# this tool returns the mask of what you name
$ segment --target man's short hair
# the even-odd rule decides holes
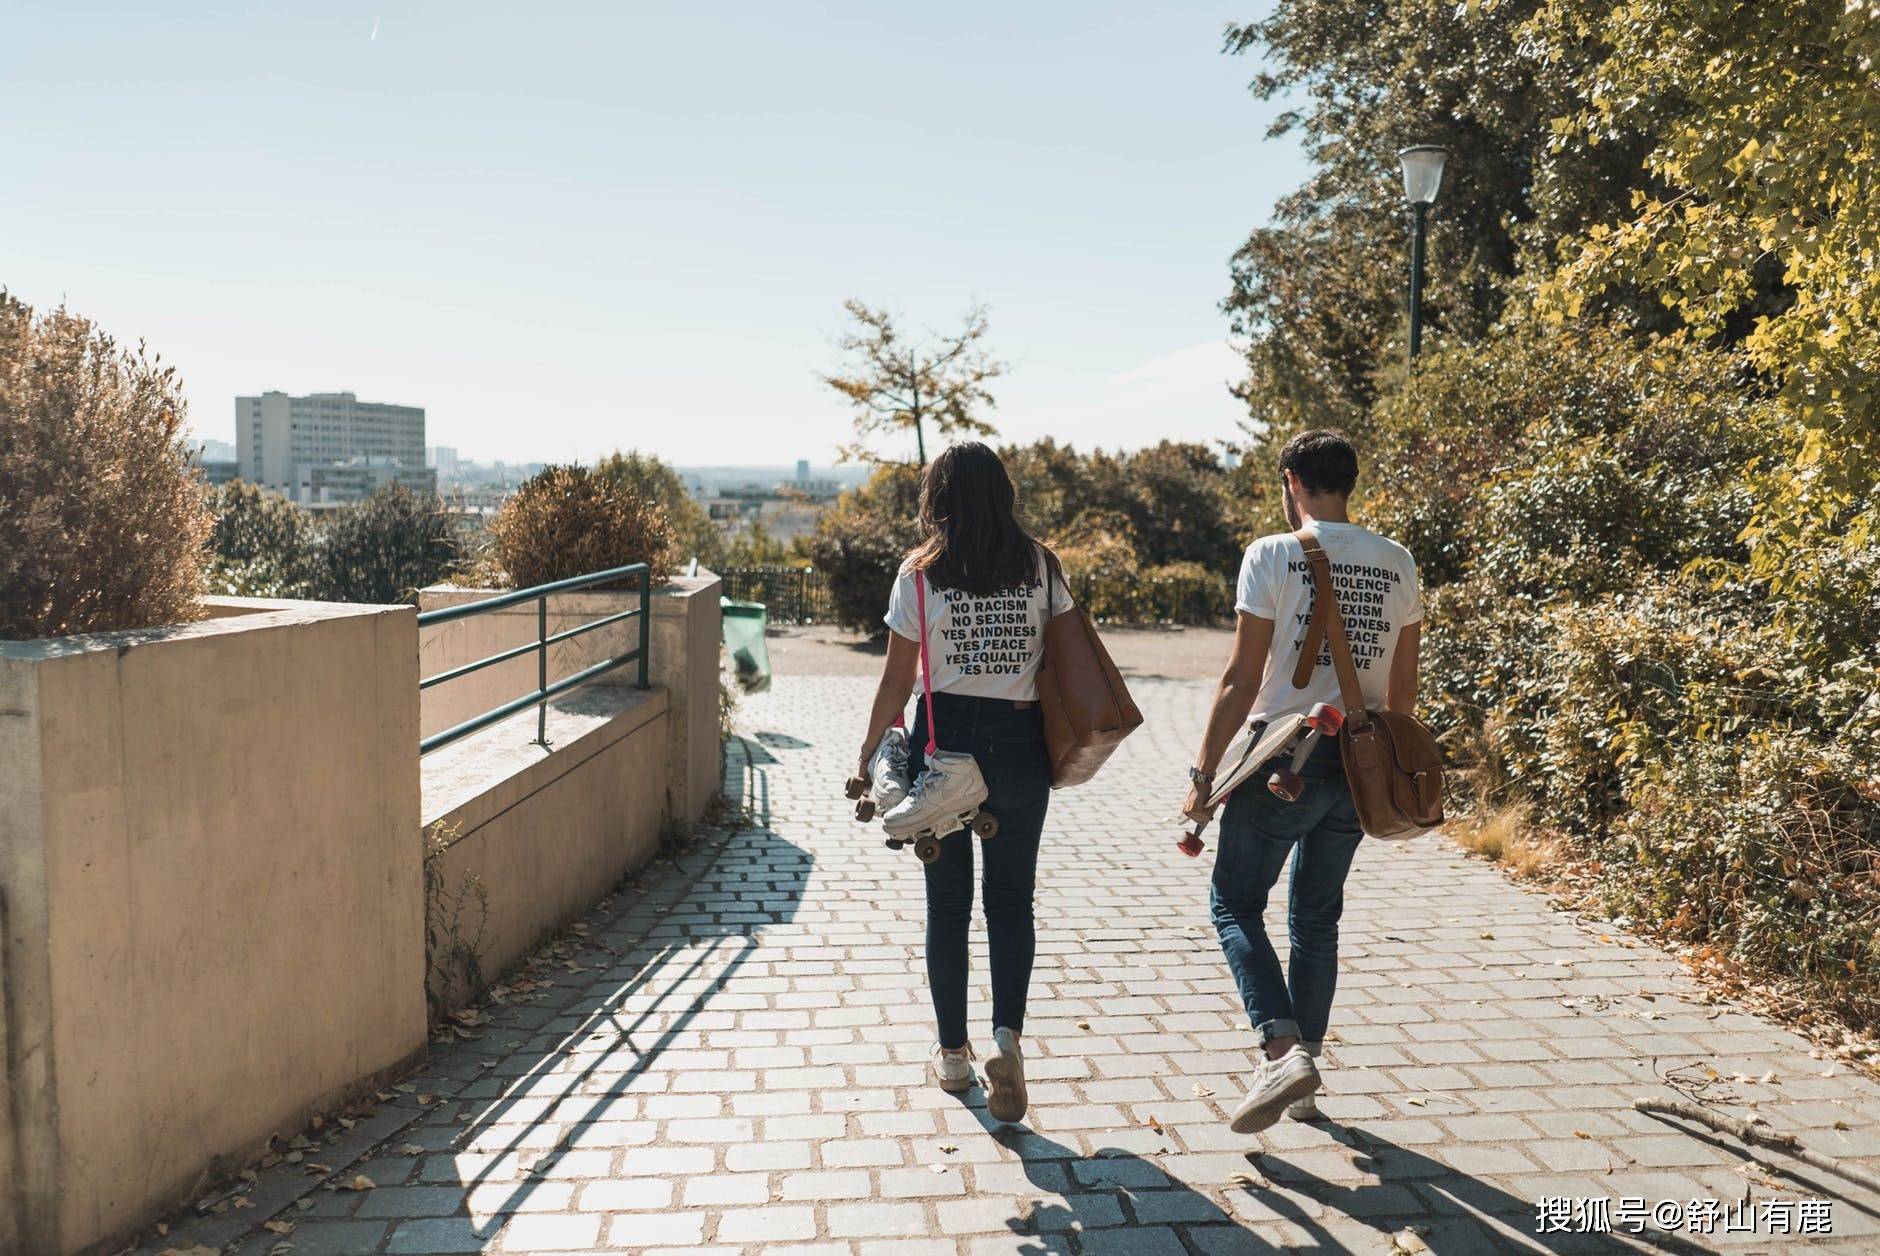
[[[1343,433],[1328,428],[1299,433],[1291,438],[1282,449],[1279,460],[1280,470],[1294,472],[1308,493],[1348,495],[1354,488],[1358,472],[1358,461],[1355,447]]]

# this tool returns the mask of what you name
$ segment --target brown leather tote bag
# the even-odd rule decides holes
[[[1433,732],[1413,716],[1366,708],[1333,587],[1329,559],[1311,532],[1300,530],[1294,534],[1304,549],[1315,583],[1315,604],[1294,677],[1295,687],[1303,688],[1317,662],[1321,642],[1327,639],[1345,708],[1345,723],[1339,737],[1342,763],[1362,829],[1368,836],[1388,839],[1413,837],[1444,822],[1441,757]]]
[[[1054,555],[1046,554],[1047,620],[1043,640],[1043,654],[1037,682],[1054,788],[1067,788],[1090,780],[1128,734],[1140,726],[1144,720],[1099,636],[1093,620],[1081,605],[1061,615],[1054,614],[1053,593],[1060,572]]]

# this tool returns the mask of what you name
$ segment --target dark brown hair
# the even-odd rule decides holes
[[[983,442],[969,441],[949,446],[927,466],[922,481],[918,517],[926,538],[909,554],[909,565],[915,570],[925,572],[935,587],[958,589],[976,596],[988,596],[1035,582],[1039,553],[1053,566],[1056,558],[1029,534],[1018,518],[1015,488],[999,456]]]
[[[1341,431],[1321,429],[1299,433],[1287,441],[1279,457],[1279,469],[1294,471],[1307,492],[1315,494],[1328,493],[1348,495],[1354,488],[1358,473],[1358,460],[1355,447]]]

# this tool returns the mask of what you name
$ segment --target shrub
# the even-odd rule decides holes
[[[417,591],[450,575],[457,561],[459,548],[457,521],[439,498],[415,494],[403,486],[389,485],[362,502],[336,509],[319,524],[315,549],[309,561],[309,596],[319,600],[380,604],[415,601]]]
[[[835,506],[824,514],[808,547],[813,564],[826,574],[837,623],[844,627],[879,637],[887,632],[883,620],[894,580],[905,557],[921,539],[918,523],[919,470],[910,466],[890,463],[877,468],[864,485],[841,496]]]
[[[512,587],[528,587],[636,563],[648,563],[654,583],[664,580],[672,571],[672,531],[663,510],[621,479],[580,466],[550,466],[523,483],[490,524],[491,554]]]
[[[614,479],[642,498],[659,507],[668,523],[672,537],[667,560],[668,570],[675,570],[695,557],[706,567],[715,570],[724,565],[743,565],[742,557],[731,554],[722,529],[687,491],[678,473],[668,464],[652,455],[631,451],[609,455],[595,467],[597,473]]]
[[[269,493],[238,479],[211,491],[209,500],[215,519],[210,539],[209,587],[215,592],[233,596],[292,598],[308,596],[314,554],[314,525],[307,512],[279,495]]]
[[[175,372],[138,350],[121,349],[91,323],[61,308],[44,315],[0,291],[0,638],[29,638],[146,627],[195,619],[203,586],[204,542],[211,527],[198,474],[188,463],[183,426],[185,407]]]

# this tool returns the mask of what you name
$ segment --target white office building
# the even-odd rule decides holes
[[[282,392],[274,391],[236,398],[237,459],[242,478],[304,501],[312,487],[313,469],[373,460],[418,472],[425,468],[425,411],[418,407],[359,401],[354,393],[344,392],[292,397]]]

